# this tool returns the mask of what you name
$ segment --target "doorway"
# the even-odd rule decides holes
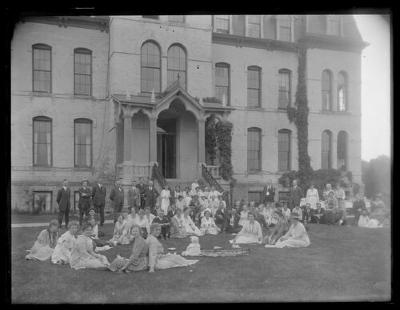
[[[157,121],[157,161],[159,165],[164,178],[176,178],[176,123],[176,119],[172,118],[166,119],[159,118]]]

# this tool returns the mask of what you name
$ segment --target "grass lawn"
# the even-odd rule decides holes
[[[166,302],[236,302],[301,301],[356,301],[389,300],[391,295],[390,284],[390,231],[386,228],[373,229],[354,227],[344,227],[321,225],[310,225],[309,233],[311,244],[308,248],[292,249],[267,249],[261,246],[248,246],[251,255],[232,257],[200,257],[199,262],[192,266],[158,271],[152,274],[145,271],[127,274],[112,273],[108,271],[82,270],[72,270],[68,265],[60,266],[48,262],[25,261],[26,250],[32,246],[37,234],[42,228],[12,228],[12,303],[143,303]],[[200,243],[203,249],[212,249],[215,245],[230,248],[229,240],[231,235],[224,234],[217,236],[208,236],[200,237]],[[117,254],[128,257],[132,246],[127,245],[117,247],[103,253],[112,261]],[[188,238],[181,240],[174,239],[162,241],[165,247],[176,247],[178,253],[184,250],[189,242]],[[111,238],[112,224],[103,226],[107,238]]]

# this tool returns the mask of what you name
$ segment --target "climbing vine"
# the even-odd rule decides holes
[[[215,163],[216,155],[217,143],[215,125],[216,124],[214,115],[213,115],[208,118],[207,118],[205,126],[206,129],[205,134],[205,141],[206,153],[208,154],[209,164],[214,165]]]
[[[215,129],[217,144],[220,156],[220,173],[221,177],[225,180],[232,180],[233,170],[231,159],[232,149],[231,145],[232,141],[232,130],[233,126],[231,122],[225,121],[220,121],[215,124]]]

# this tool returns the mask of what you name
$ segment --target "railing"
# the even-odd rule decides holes
[[[154,182],[154,179],[157,180],[157,181],[162,188],[163,188],[168,185],[167,181],[166,180],[162,174],[162,173],[158,165],[155,163],[152,168],[152,174],[151,178]]]
[[[230,193],[229,191],[225,191],[219,183],[213,176],[206,165],[202,164],[201,166],[202,170],[202,176],[205,180],[210,186],[214,186],[216,190],[222,193],[223,200],[226,202],[227,208],[231,208]]]
[[[219,174],[220,166],[210,165],[206,165],[206,168],[208,171],[213,177],[213,178],[218,179],[220,178],[220,172]]]

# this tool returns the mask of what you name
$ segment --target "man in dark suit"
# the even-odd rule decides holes
[[[109,197],[112,202],[113,206],[113,211],[114,223],[118,220],[118,215],[122,210],[124,202],[124,192],[121,186],[121,182],[117,180],[114,187],[111,191]]]
[[[145,190],[145,207],[150,207],[151,212],[154,214],[155,214],[155,206],[157,199],[157,198],[159,195],[158,193],[153,186],[153,181],[149,180],[149,184],[147,188]]]
[[[61,229],[63,219],[65,215],[65,226],[67,230],[68,228],[69,219],[70,203],[70,190],[68,187],[68,180],[64,179],[62,188],[59,189],[57,194],[57,198],[56,200],[58,204],[59,208],[58,218],[59,226]]]
[[[136,187],[139,191],[140,197],[140,203],[139,207],[140,209],[144,209],[145,205],[145,194],[147,186],[143,183],[143,179],[142,176],[139,180],[139,185],[138,183]]]
[[[225,203],[220,203],[217,210],[215,214],[215,223],[219,228],[221,232],[224,232],[226,230],[228,223],[228,216],[226,208]]]
[[[78,205],[79,209],[79,222],[82,226],[83,218],[88,216],[89,211],[91,202],[91,190],[88,186],[88,182],[89,181],[85,180],[82,182],[82,186],[79,190],[79,201]]]
[[[240,216],[236,208],[232,208],[230,212],[228,214],[226,230],[227,233],[238,233],[241,229],[242,227],[238,224],[240,219]]]
[[[293,180],[293,187],[292,187],[290,192],[289,207],[291,210],[296,206],[300,206],[301,197],[302,199],[304,196],[303,190],[297,185],[297,180]]]
[[[106,189],[104,185],[102,185],[100,181],[92,188],[92,199],[95,211],[100,214],[100,226],[103,226],[104,222],[104,211],[105,205]]]

